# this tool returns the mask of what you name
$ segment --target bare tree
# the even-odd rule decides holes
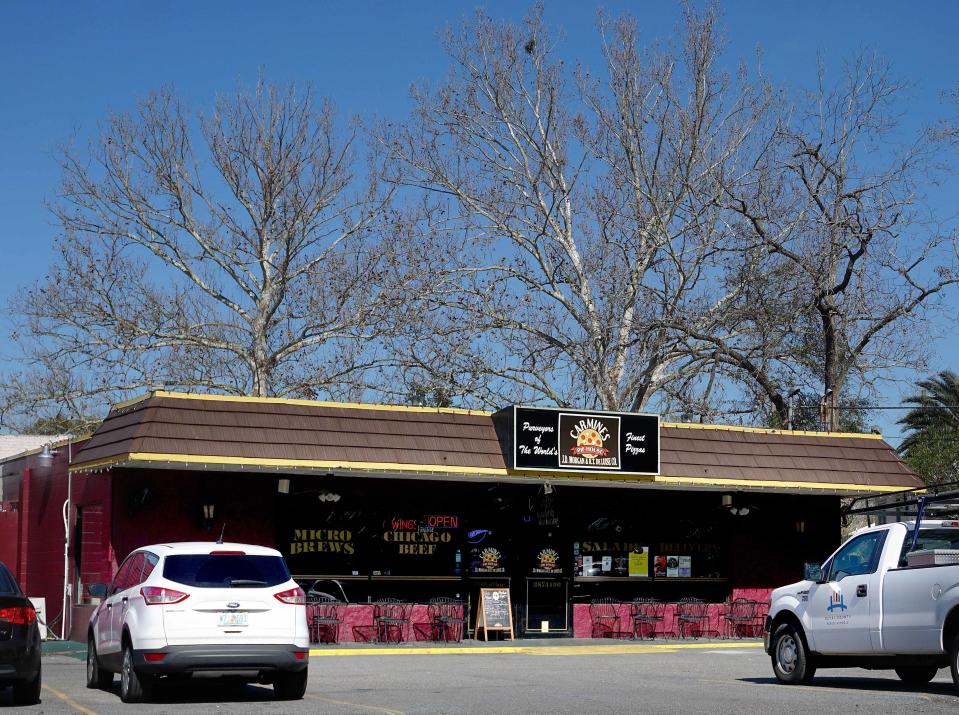
[[[923,318],[945,289],[959,281],[955,236],[942,230],[925,212],[921,190],[931,168],[929,160],[934,147],[927,132],[905,141],[898,120],[908,87],[893,78],[887,65],[873,57],[861,56],[848,65],[840,83],[829,84],[821,70],[818,90],[801,98],[792,116],[777,127],[750,180],[727,188],[724,203],[740,215],[744,250],[756,256],[753,299],[738,305],[738,321],[718,327],[712,335],[696,335],[717,347],[721,361],[754,382],[786,423],[784,394],[794,384],[806,384],[822,390],[824,427],[837,429],[837,400],[869,385],[891,368],[921,366],[928,334]]]
[[[383,140],[411,183],[430,191],[436,201],[428,220],[430,229],[458,236],[462,248],[454,265],[437,280],[439,307],[432,319],[434,340],[408,346],[421,369],[485,404],[499,404],[511,400],[597,405],[607,409],[643,409],[653,397],[668,402],[699,376],[708,357],[689,351],[674,326],[720,310],[740,288],[708,300],[704,286],[719,266],[718,257],[731,236],[720,196],[743,173],[741,149],[769,102],[764,84],[749,82],[744,69],[732,79],[720,68],[716,9],[686,13],[678,48],[643,50],[634,21],[600,22],[608,74],[602,81],[583,71],[574,75],[555,53],[557,38],[537,7],[522,26],[497,22],[482,14],[443,36],[452,67],[449,79],[437,89],[414,89],[415,112],[408,125],[383,131]]]
[[[12,307],[20,319],[15,333],[27,365],[6,380],[7,401],[34,415],[47,403],[75,415],[89,414],[90,404],[160,384],[255,395],[304,396],[352,394],[365,388],[370,371],[393,361],[377,348],[379,338],[397,329],[409,292],[423,289],[424,252],[408,249],[400,213],[389,208],[397,181],[385,182],[380,157],[358,148],[356,123],[338,131],[329,102],[316,103],[311,92],[259,83],[254,90],[220,97],[211,116],[192,116],[170,89],[148,96],[133,113],[111,116],[85,152],[66,149],[61,156],[63,181],[53,210],[59,224],[58,257],[45,280],[20,294]]]

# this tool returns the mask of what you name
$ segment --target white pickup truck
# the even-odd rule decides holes
[[[893,669],[904,682],[921,685],[933,679],[940,668],[950,667],[954,683],[959,689],[959,565],[908,565],[918,561],[916,552],[933,557],[959,548],[959,521],[934,521],[921,518],[918,535],[914,534],[915,522],[885,524],[858,530],[818,569],[814,564],[806,580],[774,590],[764,638],[776,678],[783,683],[809,683],[818,668],[857,667],[871,669]]]

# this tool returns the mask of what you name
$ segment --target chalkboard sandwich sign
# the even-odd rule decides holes
[[[659,475],[659,419],[657,415],[524,407],[514,405],[499,411],[493,417],[508,465],[515,470],[586,472],[599,472],[627,475]]]
[[[475,632],[477,638],[481,628],[483,631],[483,639],[488,640],[488,631],[508,631],[510,639],[514,639],[514,632],[512,620],[512,609],[509,588],[482,588],[480,591]]]

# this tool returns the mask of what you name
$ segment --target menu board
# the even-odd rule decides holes
[[[480,592],[477,617],[476,632],[482,629],[484,633],[484,640],[488,640],[487,635],[489,630],[509,631],[510,638],[513,638],[512,611],[509,588],[482,588]]]

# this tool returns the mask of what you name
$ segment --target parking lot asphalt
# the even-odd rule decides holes
[[[109,691],[86,690],[82,647],[67,653],[50,654],[44,657],[44,688],[40,705],[14,709],[9,690],[0,692],[0,711],[97,715],[112,713],[339,713],[359,714],[478,713],[701,713],[957,712],[959,700],[947,670],[942,670],[932,684],[918,689],[903,686],[893,673],[856,670],[822,670],[811,686],[784,686],[777,683],[758,641],[641,642],[519,642],[515,643],[469,644],[434,647],[392,646],[317,649],[311,656],[308,693],[302,701],[277,702],[270,687],[201,680],[160,688],[153,703],[129,706],[120,702],[117,684]]]

